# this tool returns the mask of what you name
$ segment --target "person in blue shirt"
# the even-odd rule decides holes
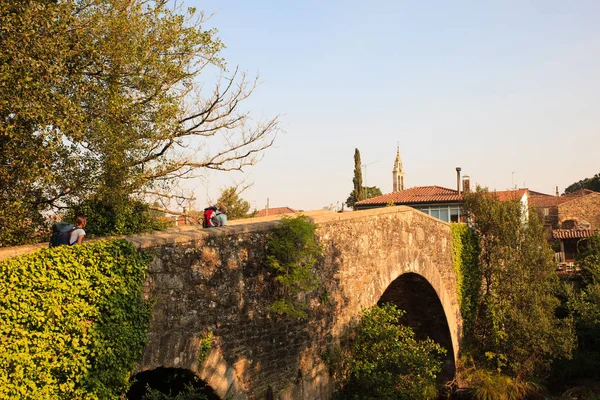
[[[227,214],[226,216],[227,211],[227,207],[224,205],[219,205],[218,209],[216,213],[216,218],[219,222],[219,226],[226,226],[227,224]]]

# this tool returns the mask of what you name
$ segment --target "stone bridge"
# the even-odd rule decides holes
[[[152,249],[156,256],[150,268],[144,295],[155,303],[147,348],[136,372],[148,371],[158,368],[177,368],[189,370],[201,378],[223,399],[326,399],[331,397],[332,387],[323,355],[365,308],[391,301],[407,311],[405,318],[421,337],[429,336],[447,348],[446,373],[452,374],[459,349],[461,333],[461,319],[457,300],[456,279],[451,260],[452,240],[448,224],[407,207],[390,207],[342,214],[325,211],[304,213],[318,225],[317,234],[325,252],[316,269],[322,285],[310,300],[307,320],[299,320],[269,315],[267,308],[276,298],[272,276],[265,263],[265,246],[268,233],[277,222],[275,216],[233,222],[230,226],[206,230],[190,227],[130,238],[139,248]],[[211,332],[213,345],[206,358],[201,358],[201,343]]]

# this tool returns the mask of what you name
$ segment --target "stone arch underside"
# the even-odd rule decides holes
[[[443,369],[443,376],[447,379],[451,379],[455,373],[455,365],[453,345],[449,327],[442,304],[435,290],[425,278],[413,272],[401,275],[390,284],[378,301],[378,306],[390,302],[406,312],[400,321],[412,328],[417,339],[422,340],[429,338],[444,347],[447,351]]]
[[[212,387],[206,382],[200,379],[193,371],[180,368],[164,368],[160,367],[155,369],[143,371],[138,373],[133,376],[133,383],[127,393],[126,398],[130,400],[142,400],[147,393],[148,387],[165,394],[169,394],[174,396],[187,391],[190,387],[194,390],[201,390],[207,400],[217,400],[222,399],[214,391]]]

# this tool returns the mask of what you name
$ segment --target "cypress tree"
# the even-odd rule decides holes
[[[354,171],[354,176],[353,180],[354,188],[352,195],[355,203],[365,199],[364,190],[362,179],[361,161],[359,149],[355,148],[354,159],[355,164]],[[356,209],[356,206],[353,207]]]

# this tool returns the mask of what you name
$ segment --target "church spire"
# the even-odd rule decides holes
[[[394,168],[392,172],[393,174],[393,192],[404,190],[404,174],[400,154],[399,147],[399,143],[397,146],[397,151],[396,158],[394,164]]]

